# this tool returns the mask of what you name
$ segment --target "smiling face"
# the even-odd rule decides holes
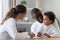
[[[41,23],[43,22],[43,17],[42,17],[39,15],[33,13],[32,16],[32,18],[36,20]]]
[[[38,8],[34,8],[31,10],[32,18],[41,23],[43,22],[43,16],[41,12]]]
[[[52,20],[49,19],[47,15],[44,15],[43,18],[43,23],[48,26],[49,25],[52,23]]]
[[[48,11],[44,13],[43,19],[43,23],[48,26],[49,25],[54,23],[55,19],[56,18],[54,13],[52,11]]]

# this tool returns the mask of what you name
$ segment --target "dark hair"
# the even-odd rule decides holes
[[[43,16],[41,12],[38,8],[33,8],[31,12],[31,14],[35,14],[36,16],[36,18],[41,18],[42,19],[41,24],[43,21]]]
[[[55,18],[56,18],[54,13],[51,11],[47,11],[49,12],[45,12],[44,15],[48,16],[49,20],[52,20],[52,23],[50,24],[53,24],[55,20]]]
[[[26,7],[22,5],[18,5],[14,8],[11,8],[8,12],[6,16],[6,19],[11,17],[14,18],[18,15],[18,14],[23,13],[21,14],[26,13]]]

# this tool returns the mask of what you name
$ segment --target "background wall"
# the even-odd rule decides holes
[[[27,3],[27,7],[30,8],[35,8],[36,7],[35,3],[36,5],[36,0],[25,0]],[[16,5],[20,4],[22,0],[16,0]]]
[[[9,7],[9,0],[0,0],[0,21],[1,23],[4,16],[5,16],[7,11],[8,11]]]
[[[46,11],[53,11],[55,14],[59,19],[60,20],[59,16],[60,18],[60,0],[41,0],[41,4],[42,12],[44,13]]]
[[[6,14],[9,9],[10,9],[9,4],[9,0],[3,0],[3,16],[4,18]]]
[[[1,24],[2,16],[2,0],[0,0],[0,22]]]

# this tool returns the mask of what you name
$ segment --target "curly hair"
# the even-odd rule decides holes
[[[54,23],[55,19],[56,18],[54,13],[51,11],[47,11],[49,12],[45,12],[44,15],[48,16],[49,20],[52,20],[52,23],[50,24]]]

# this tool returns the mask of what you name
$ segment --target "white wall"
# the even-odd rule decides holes
[[[9,8],[9,0],[0,0],[0,23],[2,22],[3,16],[4,18]]]
[[[9,8],[9,0],[3,0],[3,16],[4,18]]]
[[[60,18],[60,0],[41,0],[41,4],[42,12],[44,13],[46,11],[53,11],[58,18],[60,19],[59,16]]]
[[[36,0],[25,0],[27,3],[27,7],[30,8],[35,8],[36,6]],[[20,4],[22,0],[16,0],[16,5]]]
[[[0,22],[1,24],[2,16],[2,0],[0,0]]]

